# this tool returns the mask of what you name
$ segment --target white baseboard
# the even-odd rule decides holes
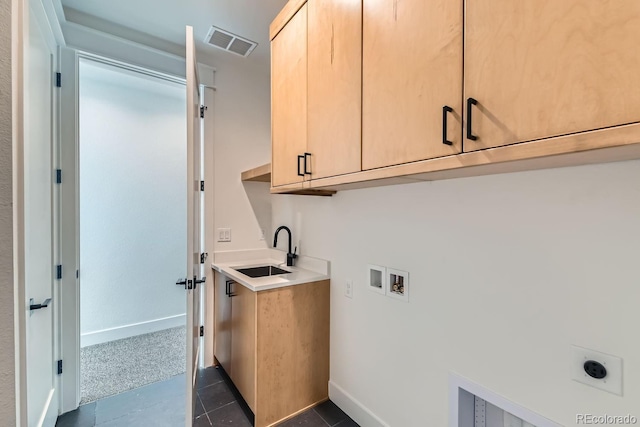
[[[363,427],[389,427],[389,425],[382,420],[366,407],[334,382],[330,381],[329,384],[329,396],[331,401],[333,402],[356,422]]]
[[[112,341],[162,330],[186,325],[186,314],[181,314],[139,323],[131,324],[118,327],[89,332],[81,335],[81,347],[85,347]]]

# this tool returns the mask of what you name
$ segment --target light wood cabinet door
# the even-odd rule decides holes
[[[256,427],[273,425],[288,416],[327,399],[330,362],[329,346],[330,334],[330,282],[326,280],[258,292],[257,305],[257,408],[255,423]]]
[[[463,23],[462,0],[363,0],[363,76],[362,161],[364,170],[460,153],[461,149],[462,79],[462,29]],[[447,130],[443,132],[444,106],[450,107],[452,111],[446,112]],[[449,141],[451,146],[442,142]]]
[[[256,293],[237,283],[232,284],[232,315],[231,368],[229,375],[233,382],[244,398],[250,408],[255,412],[255,379],[256,341]]]
[[[305,4],[275,37],[271,43],[271,73],[272,91],[271,95],[272,127],[272,186],[291,184],[304,181],[304,177],[298,175],[298,155],[304,155],[307,145],[307,8]]]
[[[308,8],[308,137],[307,150],[311,155],[311,179],[344,174],[361,170],[361,78],[362,0],[309,0],[307,4]]]
[[[229,373],[231,369],[231,342],[232,336],[231,325],[231,299],[226,295],[227,286],[226,282],[228,279],[220,273],[216,272],[215,276],[214,291],[214,304],[215,308],[214,317],[214,355],[220,365]]]
[[[465,98],[477,99],[477,104],[471,106],[471,136],[477,140],[465,138],[464,152],[636,122],[640,122],[640,92],[638,88],[638,71],[640,67],[640,2],[633,0],[604,1],[598,0],[531,0],[527,1],[495,0],[485,1],[467,0],[465,26]]]

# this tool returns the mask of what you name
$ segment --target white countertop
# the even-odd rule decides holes
[[[274,249],[259,249],[255,250],[237,251],[215,252],[212,268],[253,291],[259,291],[330,279],[330,265],[329,261],[306,256],[299,256],[296,260],[296,265],[291,267],[286,266],[286,252]],[[281,275],[253,278],[236,271],[236,268],[248,268],[265,265],[274,265],[291,273]]]

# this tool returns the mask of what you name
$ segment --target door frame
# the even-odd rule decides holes
[[[88,52],[64,47],[60,53],[60,67],[64,81],[60,96],[60,167],[63,172],[60,201],[60,261],[63,266],[63,277],[60,282],[61,287],[60,310],[60,349],[64,368],[64,372],[60,379],[60,412],[65,413],[77,409],[81,398],[80,391],[80,281],[82,276],[79,267],[80,248],[79,241],[79,76],[79,62],[81,58],[95,61],[166,80],[186,84],[185,78]],[[213,123],[213,114],[204,115],[205,136],[212,135]],[[208,88],[212,88],[213,72],[210,77],[201,82],[201,92],[206,93]],[[200,344],[206,348],[212,337],[205,328],[204,342]],[[210,162],[204,162],[205,177],[212,167]],[[201,309],[201,316],[205,319],[208,311],[205,304]],[[201,357],[201,366],[207,366],[207,359]],[[208,203],[210,191],[203,195]],[[205,211],[206,215],[212,216],[213,212]],[[209,235],[203,228],[204,238]],[[205,150],[209,143],[205,141]],[[172,285],[170,279],[166,285]]]
[[[204,235],[202,240],[204,247],[202,252],[207,252],[207,248],[213,249],[215,245],[214,221],[215,215],[215,195],[214,191],[215,185],[214,163],[215,151],[214,137],[215,101],[215,70],[211,70],[211,85],[201,84],[201,100],[207,108],[201,133],[203,137],[202,157],[203,163],[201,171],[205,183],[205,189],[201,203],[203,210],[203,221],[201,228]],[[200,363],[201,367],[214,366],[214,280],[215,272],[209,264],[213,261],[213,253],[209,253],[207,259],[205,259],[203,275],[206,279],[203,290],[201,311],[202,315],[201,322],[205,326],[203,340],[201,344],[201,354]],[[206,74],[200,66],[200,73],[201,79]]]

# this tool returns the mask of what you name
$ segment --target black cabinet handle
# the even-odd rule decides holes
[[[232,297],[236,296],[236,294],[232,294],[231,285],[235,282],[231,281],[226,281],[226,290],[225,292],[228,297]]]
[[[306,157],[302,155],[298,155],[297,158],[297,175],[303,177],[305,176],[305,174],[301,172],[300,161]],[[305,163],[305,167],[306,169],[306,165]]]
[[[310,165],[308,169],[307,167],[308,163],[307,162],[308,157],[309,159],[309,165],[310,163],[310,159],[311,153],[304,153],[304,174],[307,175],[311,175]]]
[[[37,310],[48,307],[51,301],[51,298],[47,298],[45,301],[40,304],[34,304],[34,300],[32,299],[30,299],[30,311]]]
[[[472,134],[472,106],[477,104],[478,102],[476,99],[472,98],[468,98],[467,101],[467,139],[472,140],[474,141],[478,139],[478,137]]]
[[[447,137],[447,117],[448,113],[453,112],[452,108],[446,105],[444,106],[443,107],[443,122],[442,139],[442,143],[446,145],[453,145],[453,142],[448,140]]]

